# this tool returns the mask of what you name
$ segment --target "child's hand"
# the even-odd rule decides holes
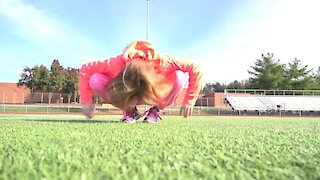
[[[180,111],[180,116],[184,116],[185,118],[189,116],[191,116],[193,110],[193,106],[191,105],[182,105]]]
[[[92,116],[94,109],[94,105],[92,104],[85,104],[83,105],[82,106],[82,113],[89,118],[92,118]]]

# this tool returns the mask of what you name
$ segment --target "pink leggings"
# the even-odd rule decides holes
[[[107,75],[100,73],[96,73],[91,76],[89,81],[89,85],[93,92],[95,93],[101,97],[105,100],[108,101],[107,88],[108,84],[112,82],[112,78],[111,78]],[[174,72],[176,76],[174,83],[173,81],[173,86],[171,91],[167,97],[165,98],[166,102],[160,109],[163,109],[173,103],[174,101],[182,91],[185,86],[187,85],[188,81],[188,75],[185,73],[179,70],[178,70]]]

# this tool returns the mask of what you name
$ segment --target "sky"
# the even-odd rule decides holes
[[[97,60],[101,60],[119,55],[127,44],[138,39],[146,39],[146,34],[148,33],[148,39],[154,46],[157,51],[177,58],[188,59],[200,65],[203,70],[203,83],[228,83],[236,80],[240,81],[250,78],[248,71],[257,59],[261,59],[261,54],[271,53],[283,63],[287,63],[296,58],[300,59],[304,65],[308,65],[309,69],[317,69],[320,65],[320,60],[318,54],[320,50],[320,0],[314,0],[227,0],[149,0],[149,21],[148,32],[146,28],[147,16],[147,0],[40,0],[0,0],[0,82],[17,82],[24,67],[31,67],[42,64],[50,68],[53,59],[58,59],[63,67],[70,67],[79,68],[84,63]]]

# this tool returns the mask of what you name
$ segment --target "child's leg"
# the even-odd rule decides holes
[[[89,85],[93,92],[100,96],[101,97],[105,100],[107,101],[108,100],[107,91],[107,86],[111,83],[112,79],[107,75],[100,73],[96,73],[91,76],[89,81]]]
[[[173,86],[171,91],[167,97],[166,98],[166,102],[163,106],[159,107],[162,109],[166,107],[167,106],[171,105],[177,98],[182,91],[184,87],[188,84],[188,80],[189,76],[186,73],[179,70],[178,70],[174,72],[176,77],[174,79]]]

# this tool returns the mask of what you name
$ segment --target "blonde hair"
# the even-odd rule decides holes
[[[159,58],[159,54],[155,52],[155,51],[151,43],[147,41],[142,40],[139,40],[135,41],[126,46],[124,50],[123,51],[123,57],[125,60],[129,60],[129,61],[136,58],[146,59],[150,60],[154,60]]]
[[[134,59],[129,63],[125,66],[124,70],[120,72],[108,87],[108,93],[109,99],[113,105],[121,109],[125,109],[128,107],[133,106],[137,104],[138,100],[141,100],[147,104],[151,105],[155,105],[162,101],[161,100],[163,95],[163,90],[168,87],[165,80],[164,76],[155,72],[155,65],[153,61],[144,61],[140,59]]]

